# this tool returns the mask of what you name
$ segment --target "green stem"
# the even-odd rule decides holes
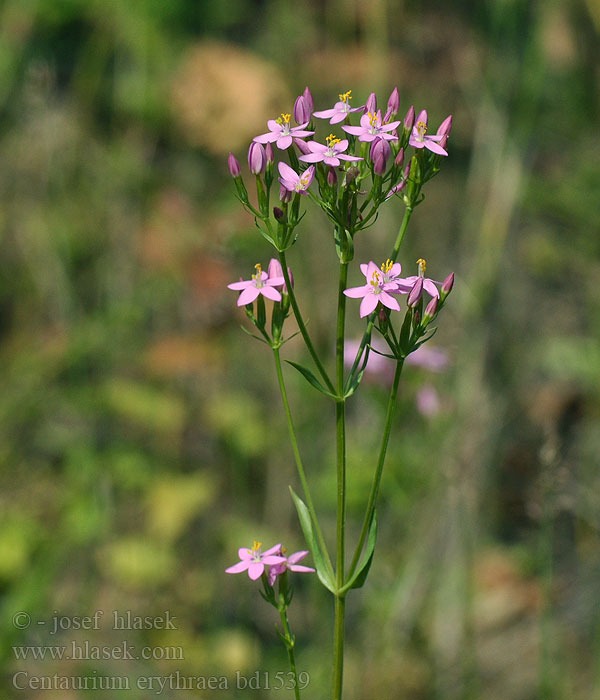
[[[284,251],[279,251],[279,259],[282,266],[283,274],[290,299],[290,303],[300,331],[307,347],[319,372],[329,391],[335,393],[334,387],[315,349],[310,337],[298,306],[293,287],[290,280],[285,253]]]
[[[396,261],[400,248],[410,220],[413,210],[411,207],[406,207],[403,219],[395,242],[392,254],[390,259],[393,261]]]
[[[333,576],[333,568],[330,557],[318,520],[310,492],[298,445],[283,375],[279,348],[273,348],[277,377],[284,407],[292,449],[306,504],[313,522],[313,526],[331,575]]]
[[[300,700],[300,692],[296,665],[294,648],[295,644],[293,636],[291,634],[287,614],[287,609],[284,607],[280,607],[279,610],[286,643],[285,645],[287,650],[290,668],[294,678],[294,692],[296,700]]]
[[[376,470],[372,484],[366,511],[358,543],[350,568],[349,577],[353,574],[359,561],[368,532],[378,493],[387,451],[398,391],[399,381],[401,374],[404,360],[397,361],[393,384],[388,403],[384,431]]]
[[[336,585],[338,590],[342,588],[345,580],[345,539],[346,495],[346,444],[345,421],[345,399],[339,399],[336,403],[336,444],[337,488],[336,569]],[[346,297],[343,293],[347,286],[348,263],[341,261],[338,292],[338,307],[336,337],[336,379],[338,396],[343,396],[344,390],[344,341]],[[333,677],[333,700],[341,700],[343,679],[344,629],[345,599],[343,595],[336,595],[334,613],[334,654]]]

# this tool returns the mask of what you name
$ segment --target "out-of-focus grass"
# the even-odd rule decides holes
[[[286,488],[296,480],[268,352],[239,331],[240,315],[225,285],[271,255],[248,217],[237,207],[223,157],[231,149],[244,161],[246,144],[273,114],[290,108],[295,95],[309,83],[320,108],[351,88],[358,104],[375,87],[382,103],[397,83],[402,108],[427,106],[433,124],[455,114],[449,157],[414,216],[401,260],[406,270],[422,255],[439,278],[456,268],[458,280],[435,342],[450,351],[450,370],[440,375],[407,368],[382,494],[379,545],[369,584],[349,602],[347,698],[590,698],[597,694],[600,621],[595,605],[599,551],[598,455],[600,278],[598,179],[598,39],[592,3],[460,2],[445,10],[434,3],[340,0],[295,5],[273,2],[189,3],[7,2],[0,9],[0,251],[0,616],[4,672],[90,674],[92,666],[15,661],[10,644],[58,643],[38,630],[19,632],[9,622],[15,610],[28,610],[34,619],[116,610],[154,616],[168,609],[179,618],[177,631],[132,631],[130,643],[183,646],[182,674],[200,676],[285,670],[285,657],[273,632],[274,620],[249,582],[223,575],[241,545],[254,539],[303,547]],[[334,253],[326,221],[311,214],[290,259],[312,332],[324,351],[331,348]],[[288,379],[309,476],[326,523],[334,517],[332,447],[325,429],[329,409],[290,371]],[[328,602],[313,580],[299,580],[292,615],[302,668],[310,671],[312,695],[327,695]],[[384,390],[372,383],[349,405],[350,433],[362,436],[349,450],[349,533],[357,528],[382,417]],[[357,244],[357,260],[385,257],[402,212],[394,202]],[[98,663],[99,673],[122,675],[169,675],[173,661]],[[423,381],[434,385],[441,397],[441,412],[427,418],[415,411],[415,394]],[[108,626],[89,640],[100,645],[122,642]],[[289,357],[304,357],[296,340],[285,347]]]

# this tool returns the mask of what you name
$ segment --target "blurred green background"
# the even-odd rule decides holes
[[[401,259],[406,271],[422,255],[435,279],[456,269],[457,282],[434,342],[450,355],[445,373],[407,367],[383,485],[378,550],[367,586],[349,599],[346,693],[348,700],[402,699],[571,700],[600,698],[600,211],[599,48],[600,7],[596,0],[459,0],[450,4],[404,0],[226,0],[4,0],[0,6],[0,644],[4,698],[152,698],[153,692],[15,690],[12,674],[76,676],[225,676],[229,690],[164,691],[165,698],[285,698],[289,690],[236,690],[235,673],[287,671],[286,655],[274,632],[275,618],[247,578],[224,575],[240,547],[258,540],[299,550],[303,542],[287,489],[296,479],[269,351],[239,331],[244,318],[226,287],[272,253],[234,197],[225,157],[232,150],[244,164],[248,143],[309,84],[318,110],[330,107],[339,93],[351,89],[358,105],[375,89],[382,104],[397,84],[402,107],[428,108],[432,125],[454,113],[449,157],[413,217]],[[318,212],[307,215],[300,241],[290,254],[299,297],[323,352],[331,351],[336,258],[327,221]],[[326,527],[333,524],[335,504],[331,407],[289,370],[287,376],[309,474]],[[307,698],[328,697],[331,602],[314,578],[299,577],[290,618],[298,639],[298,667],[311,675]],[[349,534],[356,536],[383,419],[385,387],[368,380],[349,406],[350,436],[349,463]],[[118,646],[124,639],[137,647],[182,646],[185,659],[75,661],[16,659],[13,645],[82,644]],[[402,215],[402,204],[393,201],[357,244],[357,261],[386,258]],[[113,609],[143,616],[176,615],[177,630],[114,631],[109,624]],[[88,616],[101,608],[107,617],[101,630],[50,633],[52,616]],[[21,631],[10,621],[16,611],[28,611],[33,624]],[[305,360],[300,341],[285,346],[287,357]],[[361,333],[357,314],[349,320],[349,335]]]

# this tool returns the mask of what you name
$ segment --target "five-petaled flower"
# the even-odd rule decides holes
[[[287,570],[294,572],[303,572],[307,573],[312,572],[316,572],[314,568],[298,564],[309,552],[306,550],[296,552],[285,558],[285,548],[281,548],[279,554],[283,556],[283,561],[277,564],[270,566],[268,574],[268,583],[273,586],[278,576],[283,574]]]
[[[360,318],[365,317],[374,311],[379,302],[391,310],[400,311],[400,307],[397,300],[392,294],[401,292],[399,283],[396,279],[401,270],[400,264],[388,260],[379,268],[373,261],[361,265],[361,271],[365,276],[367,281],[365,285],[344,290],[345,295],[352,298],[362,298],[360,309]]]
[[[290,127],[291,114],[282,113],[280,117],[276,120],[268,120],[267,125],[269,128],[269,132],[258,136],[253,139],[256,142],[263,144],[276,142],[279,149],[285,150],[291,146],[294,138],[302,138],[313,135],[315,131],[308,131],[304,128],[309,124],[307,122],[296,127]]]
[[[359,137],[359,141],[370,142],[379,137],[386,140],[397,140],[397,135],[390,133],[394,131],[401,122],[395,121],[385,124],[382,122],[381,111],[375,112],[369,112],[363,115],[360,120],[360,126],[351,126],[343,125],[342,129],[348,133]]]
[[[327,165],[334,167],[340,166],[340,160],[351,161],[358,161],[363,159],[360,157],[343,154],[348,147],[349,143],[347,139],[341,140],[331,133],[326,139],[327,145],[321,144],[314,141],[308,141],[306,144],[310,153],[300,156],[299,160],[310,163],[324,162]]]
[[[428,278],[425,278],[426,262],[423,258],[417,259],[418,271],[418,275],[405,278],[401,281],[405,284],[410,285],[411,289],[415,285],[419,278],[423,279],[422,287],[431,297],[437,297],[441,296],[437,287],[440,283]]]
[[[334,107],[330,109],[314,112],[313,116],[324,119],[329,119],[331,125],[336,124],[343,121],[349,113],[363,111],[364,106],[352,108],[349,101],[352,99],[351,90],[347,92],[339,95],[339,101],[335,103]]]
[[[275,565],[285,563],[286,558],[277,554],[281,549],[281,544],[277,544],[264,552],[261,552],[262,543],[255,541],[251,549],[245,548],[239,548],[238,553],[240,561],[236,564],[226,569],[226,573],[233,574],[241,573],[247,570],[250,579],[255,580],[261,577],[265,569],[265,565]]]
[[[287,191],[294,192],[305,195],[312,182],[315,174],[314,165],[309,166],[303,173],[299,174],[294,171],[290,166],[283,162],[279,162],[278,167],[280,175],[279,182]]]
[[[277,302],[282,300],[281,292],[274,288],[284,286],[285,281],[283,276],[275,277],[270,277],[262,268],[260,264],[255,264],[255,271],[250,280],[242,280],[227,285],[229,289],[241,292],[237,302],[237,306],[243,306],[251,303],[261,294],[267,298]]]
[[[440,144],[446,133],[431,135],[427,135],[428,123],[428,115],[426,110],[422,110],[418,115],[417,120],[412,129],[408,144],[418,149],[426,148],[436,154],[447,156],[447,152]]]

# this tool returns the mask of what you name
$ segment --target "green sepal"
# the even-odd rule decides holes
[[[353,588],[359,588],[363,586],[366,581],[373,559],[377,533],[377,522],[376,511],[373,510],[369,529],[365,554],[361,562],[352,576],[344,585],[341,589],[340,593],[344,593]]]
[[[327,566],[325,558],[313,529],[312,519],[308,509],[304,502],[297,496],[290,485],[289,489],[297,511],[301,527],[308,547],[312,555],[319,579],[324,586],[332,593],[336,594],[336,585],[332,578],[332,574]]]
[[[335,400],[339,399],[337,396],[326,389],[309,369],[295,362],[290,360],[285,361],[292,366],[303,375],[306,380],[315,388],[323,394]]]

